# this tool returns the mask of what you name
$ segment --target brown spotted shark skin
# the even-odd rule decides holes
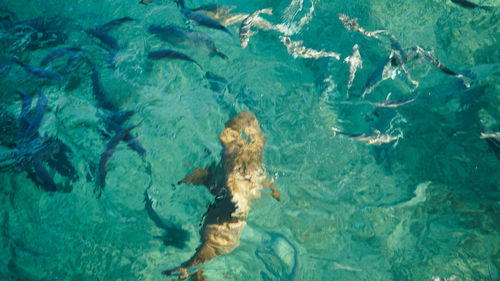
[[[225,130],[218,135],[223,148],[222,162],[217,165],[213,164],[206,168],[198,167],[180,182],[189,184],[204,185],[216,196],[215,202],[208,208],[203,226],[200,231],[202,244],[197,248],[196,253],[179,267],[163,272],[167,275],[177,275],[181,280],[190,277],[197,279],[201,274],[201,269],[191,274],[189,270],[196,266],[204,263],[220,255],[232,252],[238,245],[243,230],[246,225],[246,219],[250,210],[252,202],[256,199],[260,198],[264,189],[270,188],[272,197],[280,201],[280,192],[276,188],[272,179],[268,174],[263,164],[263,150],[265,143],[258,121],[253,113],[249,111],[243,111],[237,116],[229,120],[225,125]]]

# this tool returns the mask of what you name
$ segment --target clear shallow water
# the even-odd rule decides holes
[[[266,136],[265,163],[283,197],[280,203],[265,197],[254,203],[239,247],[229,255],[219,257],[202,266],[209,280],[431,280],[431,276],[456,276],[457,280],[489,280],[488,264],[494,281],[500,277],[500,167],[498,158],[479,135],[485,129],[500,131],[500,74],[498,6],[493,11],[467,10],[448,1],[302,1],[264,1],[218,2],[236,6],[235,12],[249,12],[272,6],[273,16],[262,16],[274,23],[290,27],[292,40],[303,40],[306,47],[342,53],[341,59],[294,59],[278,39],[279,33],[260,30],[244,50],[225,33],[201,27],[194,28],[210,35],[230,60],[207,56],[207,51],[173,47],[146,32],[149,25],[174,23],[183,26],[184,22],[173,1],[162,1],[146,6],[130,1],[1,1],[2,7],[13,11],[20,21],[40,16],[62,18],[59,29],[68,35],[66,45],[81,45],[98,68],[106,96],[121,109],[137,112],[125,125],[139,124],[132,132],[148,152],[145,160],[121,142],[107,164],[106,189],[99,200],[93,192],[96,185],[91,166],[97,164],[110,139],[100,133],[105,129],[93,96],[89,69],[85,64],[65,77],[61,83],[47,83],[34,78],[15,65],[0,78],[2,110],[19,116],[22,101],[11,89],[22,88],[36,99],[35,88],[40,88],[48,98],[48,107],[39,134],[57,137],[71,149],[70,160],[79,178],[72,182],[49,167],[57,183],[69,182],[72,193],[48,193],[36,186],[24,168],[12,167],[0,173],[2,228],[0,271],[3,280],[163,280],[162,271],[190,258],[199,244],[199,221],[214,198],[202,187],[175,184],[194,168],[220,160],[221,146],[217,138],[226,121],[242,110],[254,111]],[[378,40],[347,31],[337,18],[338,12],[359,18],[358,22],[368,30],[385,29],[397,37],[404,50],[417,44],[433,51],[448,68],[475,78],[471,88],[420,60],[407,64],[413,78],[419,81],[417,101],[398,108],[377,109],[370,103],[383,101],[389,91],[392,98],[410,97],[411,86],[402,73],[393,80],[386,80],[362,101],[361,97],[366,80],[390,51],[389,39]],[[150,219],[144,208],[144,191],[150,181],[147,164],[151,164],[152,186],[148,192],[159,215],[190,234],[183,249],[167,246],[154,237],[164,234]],[[107,67],[108,54],[84,30],[123,16],[135,18],[110,32],[122,47],[116,56],[114,70]],[[147,52],[164,47],[181,50],[199,62],[203,68],[228,80],[221,90],[213,90],[196,65],[181,61],[147,61]],[[379,147],[369,146],[344,136],[333,137],[331,126],[353,133],[370,133],[373,128],[394,134],[404,134],[397,142]],[[18,56],[24,62],[34,66],[55,47],[31,50],[11,47],[20,39],[3,30],[2,52]],[[345,98],[349,67],[341,62],[358,43],[363,62],[350,91],[351,98]],[[54,61],[52,68],[60,72],[67,60]],[[187,7],[196,7],[207,2],[186,1]],[[496,6],[495,1],[482,1],[483,5]],[[306,24],[297,30],[301,17]]]

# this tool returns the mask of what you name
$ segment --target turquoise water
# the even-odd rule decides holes
[[[496,0],[480,1],[494,9],[466,9],[447,0],[342,1],[310,0],[264,1],[220,1],[216,3],[236,7],[231,13],[249,13],[262,8],[273,8],[273,14],[261,16],[310,49],[341,53],[341,58],[295,59],[279,41],[280,31],[258,30],[244,50],[238,45],[237,24],[228,26],[234,38],[223,32],[188,23],[194,29],[209,35],[229,60],[209,55],[206,49],[173,46],[148,32],[150,24],[187,26],[174,1],[158,1],[146,6],[133,1],[2,1],[1,17],[9,15],[14,27],[0,29],[2,54],[1,93],[1,239],[0,280],[175,280],[160,273],[190,258],[200,244],[199,223],[213,197],[204,187],[175,184],[196,167],[220,161],[222,147],[217,137],[228,120],[244,109],[254,112],[266,137],[264,162],[282,196],[280,203],[266,196],[254,203],[238,248],[228,255],[219,256],[201,267],[209,280],[432,280],[433,276],[463,280],[500,280],[500,157],[479,135],[486,130],[500,132],[500,9]],[[123,126],[138,125],[131,132],[148,152],[145,159],[121,141],[106,165],[106,185],[101,198],[96,198],[96,167],[113,134],[100,116],[110,113],[99,107],[93,94],[92,71],[82,58],[65,74],[66,57],[52,61],[50,69],[64,76],[59,82],[39,79],[8,59],[12,55],[28,65],[36,65],[53,50],[63,46],[80,46],[98,70],[104,94],[117,108],[136,112]],[[47,96],[47,107],[38,134],[59,139],[69,148],[67,160],[74,169],[73,178],[58,171],[45,158],[41,161],[56,184],[72,192],[46,192],[47,186],[33,180],[34,159],[29,153],[13,158],[4,156],[23,147],[15,118],[21,114],[22,99],[13,89],[24,89],[32,98],[34,111],[39,89]],[[339,12],[354,18],[368,31],[383,29],[395,36],[404,50],[418,45],[432,52],[444,65],[474,81],[467,88],[461,80],[442,72],[420,58],[405,65],[419,85],[416,91],[400,69],[394,79],[385,80],[362,100],[366,81],[392,51],[388,35],[378,39],[347,30],[338,19]],[[95,37],[83,31],[127,15],[134,19],[108,31],[120,44],[111,69],[109,54]],[[158,216],[188,236],[169,245],[156,237],[164,235],[145,210],[144,191],[151,184],[148,192]],[[334,134],[332,126],[348,133],[373,133],[372,128],[400,138],[382,146],[368,145],[344,135]],[[42,33],[14,26],[35,17],[51,18],[48,30],[65,33],[66,40],[43,39]],[[343,61],[350,54],[354,44],[358,44],[363,63],[346,98],[349,68]],[[181,60],[147,60],[148,51],[172,48],[190,56],[203,67]],[[377,108],[374,104],[385,100],[390,91],[392,100],[418,96],[414,102],[395,108]],[[220,83],[205,78],[206,70],[223,78]],[[208,2],[186,0],[186,7],[197,7]]]

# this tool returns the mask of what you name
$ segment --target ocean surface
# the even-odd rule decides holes
[[[137,1],[81,0],[0,0],[0,280],[177,280],[161,273],[189,259],[200,244],[200,223],[214,197],[205,187],[177,183],[193,170],[221,160],[222,147],[218,138],[226,121],[245,109],[254,112],[266,137],[264,164],[281,193],[281,202],[264,195],[253,203],[238,249],[201,265],[207,280],[426,280],[500,280],[500,54],[500,3],[496,0],[470,0],[484,7],[468,8],[448,0],[355,0],[339,1],[325,0],[183,1],[187,9],[209,4],[226,5],[227,15],[244,14],[243,19],[259,9],[272,8],[272,14],[259,14],[264,26],[253,24],[248,46],[241,49],[238,32],[242,18],[226,26],[229,33],[197,24],[183,16],[174,0],[158,0],[145,6]],[[209,36],[227,59],[213,53],[213,45],[178,46],[148,31],[151,25],[188,27]],[[167,48],[183,53],[196,62],[179,59],[148,59],[148,52]],[[348,90],[350,63],[344,62],[357,43],[362,61]],[[305,50],[339,53],[339,57],[304,58]],[[119,133],[133,125],[129,135],[145,152],[123,141]],[[117,112],[134,112],[126,121],[109,122]],[[391,137],[379,145],[363,142],[363,137]],[[280,36],[305,48],[288,51]],[[358,21],[349,27],[339,21],[339,13]],[[395,107],[387,107],[389,101],[408,101]],[[39,66],[48,54],[53,56],[45,66]],[[481,139],[482,132],[498,135]],[[109,21],[130,17],[104,27]],[[56,55],[52,51],[72,46]],[[425,55],[415,53],[418,45]],[[366,31],[384,30],[374,35]]]

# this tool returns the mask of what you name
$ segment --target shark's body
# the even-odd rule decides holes
[[[272,196],[278,200],[280,194],[264,168],[263,161],[264,136],[261,132],[258,121],[251,111],[243,111],[237,116],[228,121],[225,126],[225,130],[218,136],[224,148],[222,162],[217,165],[213,164],[206,168],[197,168],[180,182],[201,185],[205,185],[216,198],[207,211],[203,225],[200,231],[201,237],[201,245],[197,248],[196,253],[179,267],[163,272],[168,275],[177,275],[181,278],[186,278],[192,274],[189,270],[222,254],[227,254],[233,251],[238,245],[252,202],[261,197],[262,190],[269,187],[272,191]]]

